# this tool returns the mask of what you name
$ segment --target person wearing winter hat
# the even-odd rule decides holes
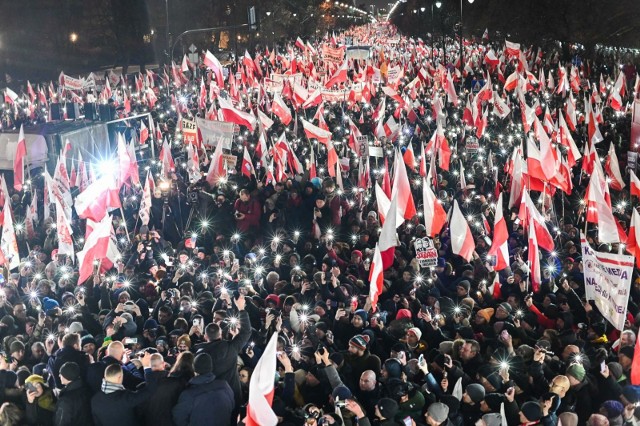
[[[196,376],[189,381],[189,385],[180,395],[178,402],[174,407],[172,411],[174,423],[179,426],[202,424],[210,424],[212,419],[216,419],[216,424],[227,426],[231,425],[231,417],[235,404],[234,392],[226,381],[217,379],[213,373],[213,361],[208,353],[199,353],[194,360],[194,369]]]
[[[618,361],[622,368],[625,373],[630,373],[631,366],[633,361],[634,351],[634,347],[630,346],[623,346],[618,351]]]
[[[542,418],[543,414],[542,408],[538,402],[531,401],[527,401],[520,407],[520,411],[519,415],[521,424],[526,425],[537,423]]]
[[[83,331],[84,327],[81,322],[77,321],[73,321],[68,327],[69,333],[80,333]]]
[[[426,421],[427,425],[432,426],[437,426],[445,424],[447,423],[449,412],[449,407],[441,402],[433,402],[429,407],[425,416]]]
[[[509,318],[512,313],[513,309],[511,305],[506,302],[502,302],[504,303],[499,304],[495,312],[495,316],[496,320],[501,321],[503,321]]]
[[[408,309],[401,309],[397,312],[395,320],[400,320],[404,319],[411,320],[412,316],[412,314],[410,310]]]
[[[26,398],[26,418],[27,424],[53,424],[55,409],[55,398],[52,391],[46,385],[43,377],[35,374],[30,376],[25,380]]]
[[[344,402],[348,399],[352,399],[353,395],[351,391],[347,386],[343,385],[338,385],[340,386],[335,387],[332,392],[331,395],[333,399],[334,403],[340,401]]]
[[[472,383],[466,387],[462,397],[462,402],[473,405],[478,404],[485,398],[485,390],[483,386],[476,383]]]
[[[563,398],[563,402],[569,403],[573,402],[575,405],[575,413],[578,415],[580,424],[586,423],[590,415],[594,412],[593,401],[595,396],[592,392],[591,380],[587,377],[585,368],[582,364],[574,363],[567,368],[565,374],[569,381],[570,385],[570,389],[567,393],[565,398]]]
[[[479,310],[476,314],[475,319],[475,324],[478,326],[484,325],[490,322],[491,319],[495,312],[494,308],[487,308]]]
[[[95,354],[97,347],[97,342],[93,335],[89,334],[85,334],[85,335],[81,337],[81,350],[85,353],[92,356],[96,360]]]
[[[398,412],[399,408],[398,403],[394,400],[390,398],[381,398],[376,405],[375,415],[380,421],[380,425],[392,424],[394,418]]]
[[[44,297],[42,301],[42,305],[43,311],[48,314],[46,315],[51,315],[52,310],[56,308],[59,308],[59,303],[54,299],[46,297]]]
[[[463,419],[463,424],[468,425],[466,424],[472,425],[481,418],[483,414],[482,409],[482,402],[485,398],[485,390],[483,386],[477,383],[472,383],[467,385],[462,395],[460,407],[460,413]]]
[[[469,293],[470,287],[470,282],[467,280],[462,280],[457,284],[456,289],[456,293],[458,298],[461,299],[467,297]]]
[[[611,423],[622,424],[622,414],[624,410],[624,406],[620,401],[614,400],[608,400],[603,403],[600,408],[599,413],[607,417]]]
[[[381,381],[385,382],[394,379],[400,379],[402,374],[402,365],[398,359],[394,358],[389,358],[384,362],[381,374]]]
[[[89,389],[85,387],[81,377],[82,373],[79,366],[74,362],[66,362],[60,369],[60,379],[64,387],[60,392],[58,396],[58,400],[56,405],[55,420],[54,425],[69,426],[75,425],[88,426],[93,424],[91,412],[91,395]]]
[[[176,346],[179,352],[185,352],[190,350],[191,346],[191,340],[188,334],[184,334],[179,337],[177,341]]]
[[[367,370],[380,371],[381,367],[381,361],[377,356],[370,353],[368,349],[369,340],[369,336],[360,334],[350,338],[348,346],[348,352],[345,357],[345,365],[348,365],[352,370],[352,377],[359,378],[362,373]]]
[[[368,313],[363,309],[359,309],[354,312],[354,315],[352,319],[352,325],[357,328],[367,327],[368,315]],[[358,319],[355,318],[357,317]]]
[[[565,373],[569,380],[572,387],[579,385],[584,379],[586,374],[585,367],[581,364],[575,363],[570,365],[567,369]]]

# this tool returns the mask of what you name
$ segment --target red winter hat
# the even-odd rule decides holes
[[[275,294],[270,294],[266,297],[265,301],[274,303],[278,308],[280,304],[280,298]]]
[[[410,319],[412,318],[412,314],[411,314],[410,310],[406,309],[401,309],[397,312],[396,319],[399,320],[405,318]]]

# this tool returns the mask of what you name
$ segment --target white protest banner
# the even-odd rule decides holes
[[[271,93],[280,93],[284,87],[284,83],[287,79],[291,84],[297,84],[302,85],[303,77],[302,73],[297,73],[293,75],[278,74],[272,73],[270,78],[265,78],[264,83],[265,90]]]
[[[633,269],[634,265],[634,256],[598,252],[594,251],[587,242],[585,236],[581,233],[582,250],[583,254],[582,259],[584,265],[585,293],[587,300],[593,300],[601,313],[616,329],[623,331],[625,323]]]
[[[65,88],[71,90],[83,90],[85,84],[83,79],[79,79],[71,77],[65,74],[61,74],[60,79],[63,83]]]
[[[202,137],[203,143],[210,146],[215,146],[219,143],[223,143],[223,148],[231,149],[233,139],[236,129],[235,125],[232,123],[228,123],[219,121],[207,120],[197,117],[196,118],[196,123]]]
[[[396,67],[392,67],[388,68],[387,73],[387,83],[391,84],[395,84],[400,78],[401,76],[402,70],[400,66],[394,66]]]
[[[345,47],[338,48],[334,48],[327,46],[329,45],[324,45],[322,49],[322,55],[325,62],[337,64],[342,64],[344,59],[345,51]]]
[[[193,144],[193,145],[197,144],[197,127],[196,122],[192,120],[182,119],[182,128],[183,140],[184,144]]]
[[[353,90],[355,95],[355,100],[358,101],[362,98],[362,93],[363,87],[362,83],[355,83],[349,87],[341,89],[331,90],[333,89],[323,89],[321,93],[324,101],[329,102],[343,102],[348,100],[350,91]]]
[[[380,157],[380,158],[384,157],[384,152],[382,147],[369,146],[369,152],[370,156],[376,157]]]

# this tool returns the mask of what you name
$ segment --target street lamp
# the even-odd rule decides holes
[[[431,59],[433,64],[434,56],[434,42],[435,32],[434,11],[434,6],[435,4],[436,8],[440,9],[442,5],[441,1],[437,1],[432,3],[431,9],[432,15],[432,27],[431,48]],[[444,35],[443,37],[443,50],[444,48]]]
[[[78,34],[74,32],[73,32],[69,34],[69,39],[72,43],[76,43],[78,39]]]
[[[170,52],[171,48],[171,44],[169,28],[169,0],[165,0],[165,31],[166,51],[166,55],[167,61],[169,61],[169,57],[171,54]]]
[[[460,53],[460,62],[461,72],[464,68],[463,63],[463,48],[464,50],[463,41],[463,0],[460,0]],[[469,4],[473,4],[474,0],[468,0]]]

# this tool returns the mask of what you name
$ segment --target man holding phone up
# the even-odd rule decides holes
[[[196,346],[196,353],[206,353],[211,356],[213,363],[213,373],[216,378],[227,381],[234,392],[237,407],[242,406],[242,392],[236,364],[238,355],[249,339],[251,335],[251,326],[249,316],[245,310],[246,302],[244,295],[239,294],[237,299],[234,299],[234,303],[237,310],[236,319],[235,324],[231,322],[230,327],[236,328],[238,332],[231,340],[224,340],[222,337],[222,330],[219,324],[213,323],[208,324],[205,329],[204,336],[206,343]]]

